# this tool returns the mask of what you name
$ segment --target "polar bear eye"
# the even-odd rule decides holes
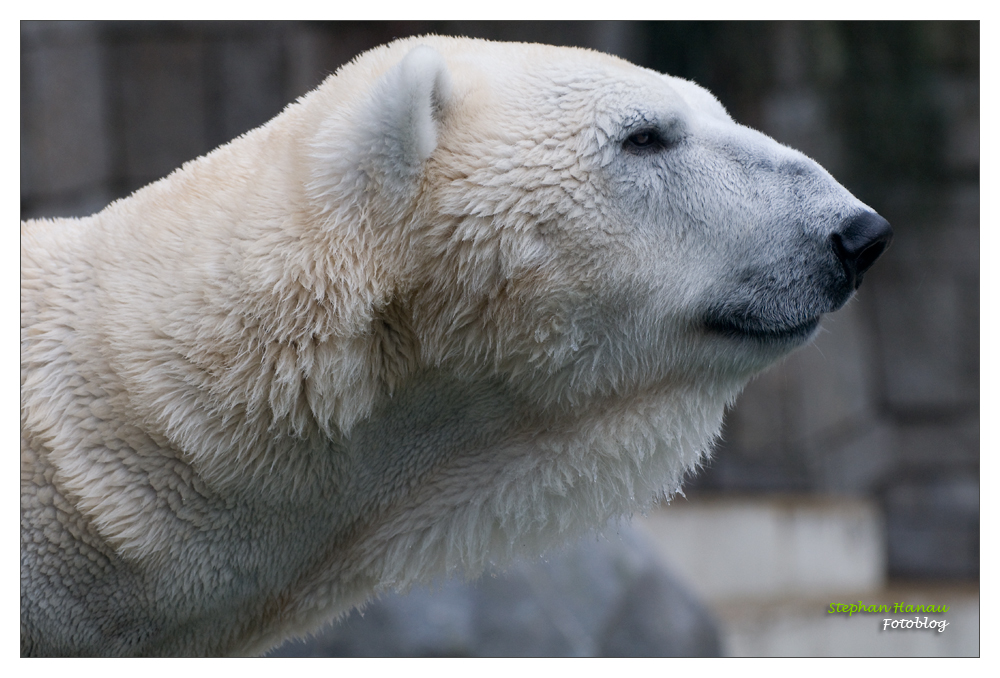
[[[637,154],[643,154],[652,152],[656,152],[663,149],[665,145],[661,136],[655,129],[642,129],[630,135],[624,142],[623,147],[626,152]]]

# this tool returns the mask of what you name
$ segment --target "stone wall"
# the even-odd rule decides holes
[[[896,240],[849,306],[826,320],[819,339],[752,383],[729,416],[715,462],[691,483],[689,494],[784,492],[870,496],[886,510],[890,573],[910,577],[977,577],[979,555],[979,23],[449,22],[274,23],[25,23],[21,24],[21,217],[83,215],[94,211],[269,118],[362,50],[397,37],[428,32],[587,46],[619,54],[638,63],[693,79],[713,90],[736,118],[810,154],[894,225]]]

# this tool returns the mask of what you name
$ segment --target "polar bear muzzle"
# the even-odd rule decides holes
[[[754,267],[741,272],[722,303],[713,304],[704,317],[704,326],[713,334],[739,340],[751,339],[765,344],[796,345],[807,341],[818,327],[821,316],[840,309],[860,286],[863,276],[888,247],[892,239],[892,229],[885,219],[872,211],[863,211],[844,220],[828,237],[825,243],[800,256],[796,272],[776,271],[769,267]]]

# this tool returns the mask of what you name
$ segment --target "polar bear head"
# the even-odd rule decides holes
[[[406,308],[422,362],[465,374],[493,373],[540,403],[572,405],[674,383],[712,383],[729,398],[752,375],[811,338],[823,314],[842,307],[891,238],[890,226],[808,157],[732,120],[712,94],[690,81],[662,75],[592,51],[542,46],[426,38],[397,43],[352,65],[341,74],[360,90],[357,104],[324,121],[317,142],[311,191],[332,224],[362,224],[371,238],[406,245],[384,257],[395,269],[379,303],[401,302]]]

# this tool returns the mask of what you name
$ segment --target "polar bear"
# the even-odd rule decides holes
[[[588,50],[424,36],[398,41],[359,56],[275,119],[86,219],[28,221],[21,226],[21,652],[25,655],[241,655],[258,653],[364,603],[371,595],[456,570],[471,576],[518,553],[531,553],[672,493],[710,450],[727,405],[752,375],[810,339],[823,315],[843,306],[891,238],[890,226],[807,157],[733,121],[714,97],[697,85]]]

